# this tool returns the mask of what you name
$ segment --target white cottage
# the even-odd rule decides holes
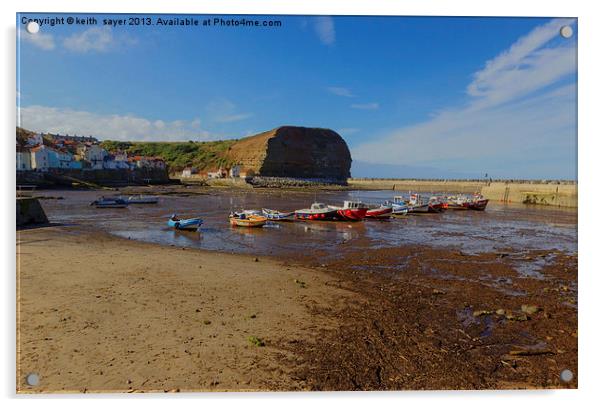
[[[31,153],[29,149],[23,147],[17,146],[16,157],[16,171],[27,171],[31,170]]]

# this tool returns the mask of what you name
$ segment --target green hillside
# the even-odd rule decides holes
[[[206,170],[215,169],[232,165],[225,157],[228,150],[237,140],[231,140],[199,142],[124,142],[107,140],[102,142],[101,146],[110,152],[119,151],[124,151],[131,155],[139,155],[160,157],[165,160],[171,171],[179,171],[188,166],[193,166],[200,170]]]

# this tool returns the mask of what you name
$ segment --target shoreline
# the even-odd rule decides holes
[[[236,254],[181,248],[130,240],[100,232],[94,233],[77,227],[64,226],[19,231],[21,254],[20,282],[21,311],[18,392],[149,392],[176,391],[482,389],[577,388],[577,256],[554,251],[503,252],[468,255],[457,250],[410,246],[370,250],[324,264],[315,258],[283,258]],[[33,389],[23,384],[23,375],[35,368],[56,372],[70,368],[69,381],[56,377]],[[513,267],[514,262],[528,262],[549,257],[553,260],[540,270],[543,278],[521,277]],[[61,251],[91,255],[96,261],[91,271],[79,270],[82,259],[60,265]],[[60,357],[53,359],[39,349],[58,340]],[[87,360],[80,350],[107,345],[114,346]],[[164,262],[167,254],[203,262],[200,269],[197,264]],[[137,323],[131,336],[117,310],[128,310],[127,317]],[[109,270],[100,267],[103,260],[130,267],[133,271]],[[571,383],[561,383],[558,372],[567,367],[576,376]],[[195,301],[215,302],[208,318]],[[120,354],[130,362],[115,369],[109,360]],[[249,343],[248,335],[256,336],[266,345],[258,347]],[[187,338],[213,334],[197,343]],[[49,243],[59,248],[54,253],[45,249]],[[195,366],[193,354],[206,363]],[[144,352],[152,356],[150,371]],[[138,372],[133,378],[124,376],[124,372]],[[387,271],[397,269],[402,261],[402,272]],[[101,337],[103,329],[113,334]]]

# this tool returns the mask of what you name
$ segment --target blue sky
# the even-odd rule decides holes
[[[97,136],[102,139],[133,140],[205,140],[243,137],[286,124],[333,128],[347,140],[354,160],[352,176],[413,177],[471,177],[486,174],[501,178],[576,178],[576,79],[577,25],[576,20],[537,18],[336,17],[288,16],[251,16],[259,21],[281,20],[282,27],[169,27],[147,26],[103,27],[104,18],[128,18],[124,15],[96,15],[98,26],[43,25],[36,35],[26,33],[21,18],[68,17],[64,15],[24,14],[17,16],[19,124],[33,130]],[[558,34],[563,25],[571,25],[576,35],[567,40]],[[195,16],[199,21],[217,16]]]

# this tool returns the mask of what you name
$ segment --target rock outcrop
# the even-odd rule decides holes
[[[250,172],[265,177],[282,177],[329,180],[340,182],[345,182],[350,176],[351,156],[346,143],[342,137],[334,131],[327,129],[284,126],[254,136],[242,139],[229,148],[227,155],[229,161],[240,164],[244,171]]]

